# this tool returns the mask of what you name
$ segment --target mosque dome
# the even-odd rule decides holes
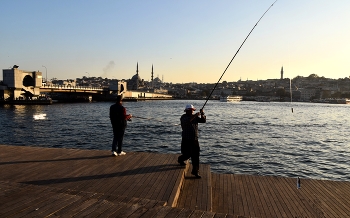
[[[141,77],[137,74],[135,74],[132,78],[131,80],[136,81],[141,81]]]
[[[155,83],[162,83],[161,79],[158,77],[157,76],[154,80]]]

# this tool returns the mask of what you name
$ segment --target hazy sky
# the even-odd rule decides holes
[[[20,69],[34,71],[39,70],[45,74],[46,66],[48,78],[73,79],[88,76],[121,79],[130,79],[136,72],[136,64],[138,61],[140,78],[151,81],[151,69],[153,64],[155,77],[163,78],[165,82],[182,83],[188,82],[209,83],[216,83],[240,45],[258,20],[275,0],[123,0],[0,0],[1,15],[0,24],[0,67],[5,70],[16,64]],[[350,0],[278,0],[256,27],[227,71],[221,81],[251,80],[280,78],[280,69],[284,66],[284,77],[307,76],[313,74],[336,79],[350,77]]]

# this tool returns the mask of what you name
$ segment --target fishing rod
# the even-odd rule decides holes
[[[212,90],[210,94],[207,98],[201,110],[203,110],[205,106],[212,94],[215,89],[225,73],[236,56],[252,32],[260,21],[264,16],[277,1],[277,0],[264,12],[264,13],[257,22],[246,37],[243,42],[238,49],[233,57],[224,71],[216,84]]]

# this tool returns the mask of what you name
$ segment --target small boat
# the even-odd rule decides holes
[[[242,101],[243,97],[241,96],[221,96],[220,99],[221,102],[238,102]]]

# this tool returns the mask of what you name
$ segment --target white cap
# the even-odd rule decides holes
[[[192,105],[188,104],[187,106],[186,104],[185,112],[187,110],[191,110],[195,111],[197,109]]]

